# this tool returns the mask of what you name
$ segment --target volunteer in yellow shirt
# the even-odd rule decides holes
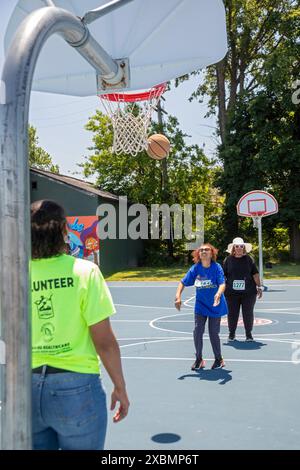
[[[114,385],[111,400],[111,410],[120,402],[113,419],[116,423],[127,415],[129,404],[121,364],[119,347],[111,328],[109,318],[115,311],[111,295],[99,269],[94,263],[67,255],[66,250],[67,225],[64,210],[56,202],[45,200],[31,204],[32,258],[31,267],[32,342],[33,444],[35,449],[78,449],[103,450],[107,424],[106,396],[101,383],[99,356]]]

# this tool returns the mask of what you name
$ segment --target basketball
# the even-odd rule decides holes
[[[147,154],[152,158],[157,160],[161,160],[168,156],[168,155],[170,151],[170,143],[166,136],[165,136],[161,134],[154,134],[148,138],[148,143]]]

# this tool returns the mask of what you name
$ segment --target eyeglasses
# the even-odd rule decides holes
[[[234,245],[235,248],[244,248],[244,245]]]
[[[202,252],[211,251],[211,249],[209,248],[200,248],[200,250],[198,251]]]

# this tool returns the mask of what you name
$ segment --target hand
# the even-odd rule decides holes
[[[214,297],[214,301],[213,306],[214,307],[218,306],[220,303],[221,294],[220,293],[216,293]]]
[[[175,299],[175,306],[178,311],[180,311],[181,307],[181,298],[180,296],[176,296]]]
[[[115,388],[112,393],[111,398],[111,405],[110,410],[114,410],[117,402],[120,402],[120,405],[113,417],[113,422],[118,422],[125,418],[127,416],[129,407],[130,405],[125,388],[119,389]]]
[[[257,297],[258,299],[262,298],[263,292],[262,288],[261,287],[257,287]]]

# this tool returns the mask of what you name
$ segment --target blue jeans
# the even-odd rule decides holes
[[[33,444],[34,450],[103,450],[107,425],[106,395],[102,387],[100,376],[96,374],[88,374],[67,372],[52,374],[32,374],[32,410]]]

